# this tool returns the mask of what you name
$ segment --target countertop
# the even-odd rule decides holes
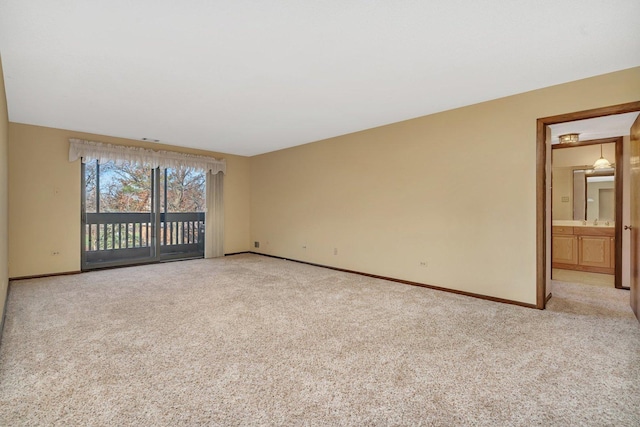
[[[552,220],[552,226],[559,226],[582,227],[587,227],[610,228],[615,228],[615,221],[609,221],[607,226],[607,221],[598,221],[598,225],[593,225],[593,221],[587,221],[586,224],[579,220]]]

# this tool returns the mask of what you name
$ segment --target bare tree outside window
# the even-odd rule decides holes
[[[111,162],[100,165],[100,212],[150,212],[151,208],[151,169],[140,165],[128,163],[123,163],[117,165]]]
[[[97,179],[97,162],[95,161],[85,163],[85,195],[86,193],[85,211],[89,213],[96,213],[96,201],[97,195],[96,191]]]
[[[166,168],[167,190],[167,212],[204,212],[205,206],[205,193],[206,179],[205,172],[190,167]],[[161,203],[164,210],[164,199],[161,199]],[[160,185],[165,185],[162,181]]]

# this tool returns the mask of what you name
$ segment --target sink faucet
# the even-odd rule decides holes
[[[599,219],[595,218],[593,224],[595,226],[599,225],[598,224],[598,220]]]

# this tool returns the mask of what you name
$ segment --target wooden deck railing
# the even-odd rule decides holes
[[[110,251],[117,251],[141,248],[149,248],[152,243],[152,231],[151,214],[123,212],[124,213],[87,213],[85,228],[85,252]],[[186,212],[182,213],[175,213],[161,214],[160,223],[160,238],[161,252],[166,253],[174,251],[182,252],[187,251],[192,252],[200,250],[204,252],[204,225],[205,217],[203,212]]]

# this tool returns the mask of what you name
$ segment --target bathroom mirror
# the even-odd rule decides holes
[[[598,217],[598,223],[602,225],[608,221],[615,222],[615,165],[606,169],[593,169],[594,161],[603,156],[610,160],[616,159],[616,143],[609,142],[602,144],[586,144],[582,146],[572,147],[553,147],[552,155],[552,220],[594,221]]]
[[[615,221],[615,174],[614,169],[610,169],[596,173],[592,170],[578,169],[573,169],[573,220],[585,220],[591,223],[597,219],[600,222],[611,222]]]

